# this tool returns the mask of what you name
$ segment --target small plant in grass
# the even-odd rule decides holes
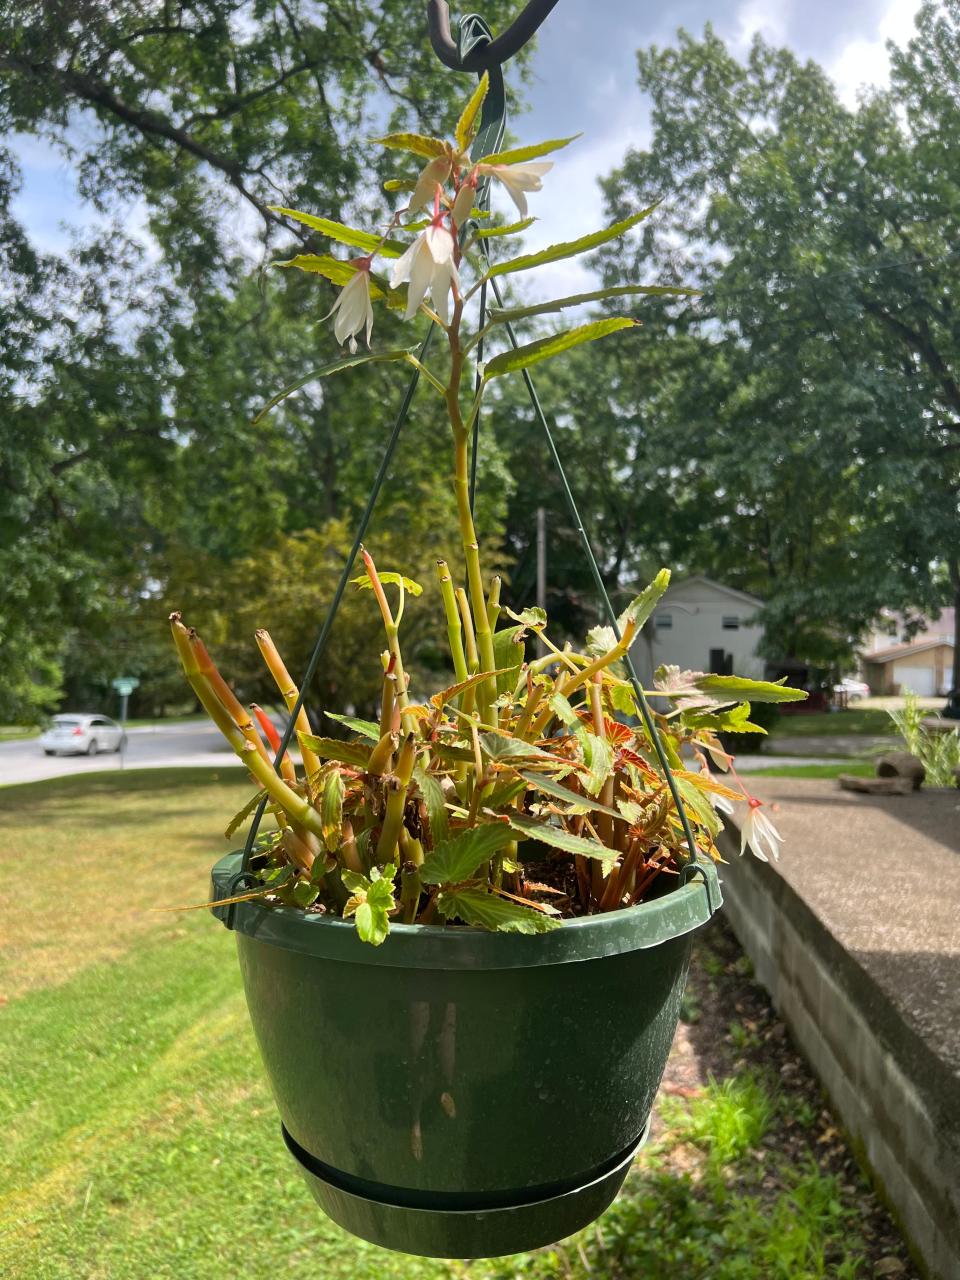
[[[412,363],[445,405],[452,433],[453,474],[463,555],[461,574],[439,561],[436,573],[454,675],[449,686],[431,692],[410,688],[401,638],[404,615],[422,587],[394,569],[381,570],[367,549],[354,586],[369,593],[385,632],[379,720],[326,713],[351,734],[345,739],[314,735],[302,710],[296,724],[303,769],[286,753],[275,772],[276,733],[267,717],[241,706],[196,633],[172,615],[173,637],[193,690],[261,788],[230,827],[232,833],[265,798],[278,828],[259,839],[255,871],[262,886],[243,896],[354,918],[361,938],[379,945],[393,922],[429,924],[456,923],[531,934],[557,927],[561,919],[635,905],[675,882],[686,857],[682,819],[688,820],[700,852],[715,859],[720,807],[746,797],[751,846],[763,857],[763,845],[777,849],[756,801],[716,780],[707,757],[727,765],[718,734],[762,732],[750,719],[750,701],[786,702],[806,695],[783,685],[661,667],[652,691],[672,709],[654,717],[677,786],[682,815],[659,766],[655,742],[643,724],[623,659],[670,582],[666,569],[620,615],[618,628],[595,627],[580,651],[553,643],[543,611],[502,609],[499,579],[483,573],[469,495],[469,438],[484,398],[499,378],[636,324],[623,314],[591,321],[477,362],[478,345],[508,322],[605,298],[693,292],[672,287],[630,286],[490,313],[482,327],[467,327],[468,305],[485,280],[586,252],[625,234],[653,212],[647,208],[592,236],[490,264],[488,246],[529,226],[525,192],[537,191],[552,163],[539,158],[574,141],[566,138],[472,160],[467,155],[488,86],[485,75],[457,122],[452,142],[413,134],[394,134],[380,141],[418,157],[424,168],[406,186],[411,198],[380,235],[293,210],[279,212],[363,253],[348,261],[321,254],[302,254],[280,265],[316,274],[344,287],[333,310],[335,336],[349,351],[313,374],[321,378],[372,360]],[[408,321],[424,313],[446,333],[444,363],[428,368],[411,349],[357,352],[357,335],[371,343],[374,304],[401,307]],[[522,221],[499,227],[475,207],[479,182],[501,182],[516,203]],[[256,643],[289,709],[298,703],[299,693],[267,633],[260,631]],[[525,641],[535,635],[546,648],[546,655],[527,662]],[[390,264],[389,279],[376,274],[376,260]]]
[[[925,771],[925,783],[930,786],[951,787],[957,784],[956,770],[960,767],[960,729],[944,731],[929,728],[925,725],[926,713],[920,706],[918,695],[908,690],[904,696],[904,705],[902,709],[887,712],[904,741],[905,749],[920,761]]]

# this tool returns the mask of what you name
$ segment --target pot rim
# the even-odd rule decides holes
[[[210,909],[225,926],[262,943],[316,958],[382,967],[443,970],[510,969],[579,962],[651,948],[694,931],[710,919],[723,902],[714,862],[698,859],[700,873],[659,898],[631,907],[564,921],[561,927],[535,936],[493,932],[465,926],[391,924],[388,937],[379,947],[361,942],[351,921],[292,908],[248,901]],[[221,858],[212,868],[212,901],[232,895],[231,883],[241,868],[242,853],[238,850]]]

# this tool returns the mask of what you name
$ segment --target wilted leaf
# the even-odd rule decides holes
[[[448,702],[466,690],[479,684],[493,676],[498,677],[509,673],[509,667],[489,672],[480,672],[450,687],[431,696],[431,704],[439,710]]]
[[[512,693],[516,685],[518,675],[525,657],[525,650],[522,637],[524,629],[521,625],[496,631],[494,635],[494,662],[500,673],[497,677],[497,694]]]
[[[341,841],[344,791],[343,781],[338,768],[333,768],[328,772],[324,782],[321,801],[321,820],[324,842],[327,850],[332,852],[337,849]]]
[[[267,795],[266,791],[260,790],[253,796],[229,822],[224,832],[224,836],[229,839],[239,828]]]

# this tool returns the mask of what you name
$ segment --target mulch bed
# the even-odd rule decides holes
[[[773,1198],[783,1189],[776,1168],[779,1159],[797,1165],[814,1158],[824,1174],[837,1176],[843,1204],[855,1211],[858,1230],[867,1255],[868,1275],[903,1280],[921,1280],[921,1276],[885,1207],[881,1204],[846,1144],[839,1120],[832,1114],[827,1097],[772,1006],[765,990],[751,976],[751,965],[726,922],[720,918],[708,927],[695,945],[682,1017],[662,1084],[663,1093],[683,1098],[695,1098],[711,1076],[719,1080],[750,1070],[778,1083],[778,1091],[794,1105],[779,1109],[756,1157],[770,1163],[760,1186]],[[681,1146],[664,1156],[668,1169],[675,1158],[677,1174],[685,1171],[690,1157]],[[815,1123],[802,1125],[785,1112],[796,1112],[804,1102]],[[652,1139],[663,1136],[663,1127],[657,1123],[655,1107]],[[739,1030],[731,1034],[731,1024],[739,1024]]]

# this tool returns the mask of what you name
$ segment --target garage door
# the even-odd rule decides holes
[[[910,667],[897,664],[895,671],[895,681],[899,686],[901,694],[909,690],[920,696],[929,697],[936,695],[934,667]]]

